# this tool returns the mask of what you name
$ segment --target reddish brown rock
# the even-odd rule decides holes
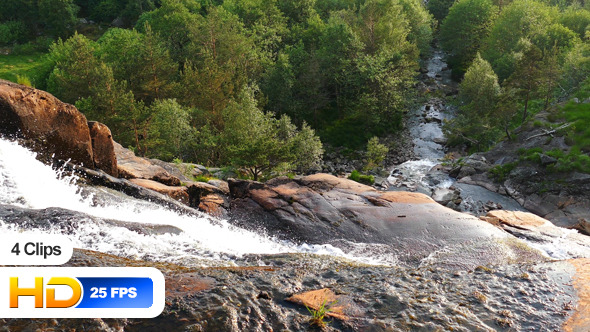
[[[149,189],[165,195],[191,207],[196,208],[208,214],[221,217],[226,215],[228,204],[228,199],[225,193],[220,189],[210,184],[199,182],[190,182],[185,186],[170,186],[151,180],[134,178],[129,180],[132,183],[147,189]]]
[[[586,259],[573,259],[568,262],[573,265],[575,269],[575,273],[573,277],[573,285],[577,293],[578,300],[577,305],[573,314],[565,323],[563,329],[566,332],[575,332],[590,331],[590,259],[584,258]]]
[[[172,186],[178,186],[182,183],[179,178],[172,175],[162,167],[157,165],[145,158],[137,157],[131,150],[124,148],[118,143],[114,142],[114,149],[118,166],[118,172],[120,177],[128,179],[134,179],[134,178],[151,180]]]
[[[95,167],[104,171],[111,176],[118,177],[117,159],[116,159],[111,131],[107,126],[101,123],[89,120],[88,125],[90,132]]]
[[[179,298],[193,295],[200,292],[211,289],[215,283],[213,279],[204,278],[196,273],[183,273],[179,274],[166,276],[166,297],[171,298]]]
[[[228,196],[227,198],[228,192],[210,184],[202,182],[189,182],[187,185],[190,201],[189,205],[209,214],[217,216],[223,216],[226,214],[226,210],[229,205]]]
[[[514,227],[518,227],[524,229],[534,229],[542,226],[549,225],[553,226],[549,221],[531,213],[519,211],[494,210],[489,212],[488,212],[485,218],[491,218],[490,221],[492,222],[496,220],[501,223],[509,225]]]
[[[66,160],[70,159],[73,163],[90,168],[94,168],[92,145],[86,117],[72,105],[63,103],[52,95],[46,92],[0,79],[0,133],[8,136],[24,138],[30,142],[30,147],[36,151],[50,156],[55,154],[54,158]]]
[[[189,205],[190,200],[188,192],[187,187],[181,186],[169,186],[152,180],[142,179],[130,179],[129,181],[135,184],[145,188],[153,190],[160,193],[168,196],[184,204]]]
[[[225,212],[223,208],[226,204],[224,197],[217,194],[210,194],[200,198],[200,201],[198,205],[198,209],[204,212],[214,216],[223,216]]]
[[[324,307],[326,311],[326,316],[333,317],[342,320],[348,320],[350,318],[347,312],[351,311],[349,301],[345,300],[344,296],[337,295],[329,289],[325,288],[296,294],[286,299],[288,301],[305,306],[310,309],[318,311],[322,307]]]

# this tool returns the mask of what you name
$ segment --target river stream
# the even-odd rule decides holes
[[[464,212],[480,215],[485,213],[485,206],[490,205],[504,209],[516,211],[526,211],[513,199],[488,190],[479,186],[456,182],[445,170],[442,164],[450,161],[445,159],[446,150],[445,145],[447,141],[443,131],[443,123],[453,118],[454,114],[454,106],[447,103],[446,99],[449,95],[453,95],[457,88],[457,83],[451,79],[451,71],[446,64],[444,52],[438,48],[434,48],[432,56],[427,61],[426,70],[421,79],[428,89],[426,102],[409,112],[406,123],[414,145],[414,154],[416,158],[393,167],[388,178],[389,190],[396,191],[414,191],[424,193],[436,199],[457,192],[460,199],[454,208]]]

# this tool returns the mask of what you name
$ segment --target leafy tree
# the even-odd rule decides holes
[[[95,55],[97,44],[78,34],[76,34],[64,42],[60,40],[51,47],[49,58],[56,64],[49,77],[47,85],[48,90],[63,101],[74,104],[90,119],[100,121],[108,125],[118,141],[126,145],[135,145],[140,153],[146,152],[142,139],[147,136],[143,126],[145,119],[143,105],[136,103],[132,92],[128,90],[126,81],[115,79],[112,68],[103,62]]]
[[[153,31],[161,36],[165,36],[164,40],[171,55],[174,61],[178,63],[182,66],[187,58],[191,56],[191,51],[187,50],[187,46],[192,42],[192,35],[196,34],[195,29],[202,24],[203,18],[197,11],[201,8],[196,1],[164,0],[160,8],[145,13],[140,16],[135,26],[138,31],[144,32],[145,23],[148,22]]]
[[[572,6],[565,10],[561,15],[559,19],[559,23],[573,31],[578,34],[579,38],[585,38],[587,29],[590,24],[590,11],[584,9],[577,6]]]
[[[515,53],[515,66],[516,68],[511,76],[506,80],[506,84],[511,88],[514,88],[524,104],[523,109],[522,119],[521,123],[524,124],[528,116],[529,104],[530,100],[534,97],[542,81],[543,73],[542,62],[543,58],[541,50],[529,41],[523,38],[519,44],[522,50],[519,52]]]
[[[559,63],[558,55],[559,55],[557,47],[553,47],[551,51],[546,51],[542,61],[541,66],[543,69],[540,79],[540,89],[541,95],[544,99],[544,109],[546,110],[548,107],[553,94],[556,87],[557,86],[562,75],[562,70]]]
[[[500,88],[497,76],[492,69],[491,65],[485,60],[478,53],[465,75],[463,80],[460,85],[459,98],[460,103],[463,109],[480,113],[480,115],[490,113],[494,108],[498,94],[500,93]]]
[[[150,151],[148,155],[164,160],[170,161],[177,158],[186,160],[189,156],[188,151],[195,138],[195,131],[190,124],[191,117],[191,113],[189,109],[180,105],[175,99],[166,99],[164,100],[156,100],[150,107],[149,113],[152,117],[149,129],[149,133],[148,142]]]
[[[514,53],[519,51],[519,43],[523,38],[529,39],[537,33],[541,32],[544,28],[551,25],[559,16],[557,10],[534,0],[515,0],[502,10],[482,48],[482,56],[489,61],[501,81],[509,77],[514,71],[515,61]]]
[[[105,22],[109,23],[119,16],[122,11],[124,6],[124,2],[119,0],[92,0],[85,3],[81,3],[81,1],[78,1],[82,7],[84,12],[87,13],[87,17],[89,17],[93,20],[99,22]]]
[[[394,1],[386,0],[372,0],[366,2],[360,9],[355,29],[363,46],[363,52],[356,59],[357,73],[360,88],[355,107],[357,111],[355,115],[358,120],[361,113],[364,130],[369,133],[379,127],[388,130],[400,123],[401,112],[405,106],[406,95],[414,81],[414,75],[417,68],[418,50],[416,46],[408,42],[409,29],[407,20],[403,17],[403,8]]]
[[[387,154],[389,150],[387,146],[383,144],[379,143],[379,138],[375,136],[368,141],[367,146],[367,165],[365,166],[365,170],[373,169],[381,165]]]
[[[327,19],[335,12],[346,10],[352,10],[359,7],[365,0],[323,0],[321,1],[316,1],[314,7],[317,12],[323,19]]]
[[[278,6],[281,11],[290,19],[291,24],[295,24],[304,22],[310,17],[316,14],[314,7],[317,0],[278,0]]]
[[[365,46],[365,52],[369,55],[374,55],[380,52],[388,52],[398,48],[403,50],[409,47],[407,40],[409,32],[408,22],[403,15],[401,6],[397,3],[391,0],[368,0],[359,10],[359,14],[357,26],[357,32],[361,40]]]
[[[67,37],[74,31],[75,25],[77,22],[77,14],[79,7],[74,4],[72,0],[38,0],[39,19],[49,33],[56,37]]]
[[[74,103],[80,98],[85,98],[91,95],[91,89],[94,84],[102,79],[103,75],[100,71],[101,62],[95,55],[97,44],[82,35],[76,34],[64,42],[60,40],[51,46],[49,57],[55,66],[48,79],[47,90],[65,102]]]
[[[322,151],[321,144],[310,128],[305,126],[302,131],[297,131],[296,127],[292,124],[289,117],[284,115],[279,119],[275,119],[271,113],[265,113],[258,109],[256,103],[252,89],[243,89],[238,101],[232,101],[224,111],[226,129],[223,133],[223,141],[227,150],[228,158],[233,165],[247,169],[254,179],[258,180],[261,175],[268,174],[273,170],[283,166],[282,168],[300,167],[305,168],[317,163],[321,160]]]
[[[532,42],[544,53],[558,52],[559,53],[566,51],[570,49],[579,42],[578,36],[574,32],[560,24],[556,23],[546,27],[532,37]]]
[[[292,140],[293,148],[295,156],[295,160],[292,163],[296,170],[300,172],[306,172],[310,170],[319,169],[321,163],[324,150],[320,138],[316,135],[314,130],[304,122],[301,127],[300,131],[296,133]],[[289,122],[289,117],[282,117],[280,121]]]
[[[127,0],[125,6],[122,11],[121,15],[127,23],[133,24],[143,13],[156,9],[160,2],[159,0]]]
[[[99,80],[94,82],[89,89],[89,96],[78,100],[75,104],[78,109],[85,114],[88,119],[97,120],[105,124],[110,128],[114,138],[119,142],[125,146],[134,146],[139,154],[144,155],[147,151],[144,141],[147,137],[145,122],[146,118],[144,104],[136,102],[132,92],[127,89],[126,81],[117,81],[113,75],[112,69],[104,63],[100,63],[96,71],[103,75]]]
[[[423,2],[418,0],[400,0],[401,6],[402,4],[404,16],[408,21],[410,31],[408,37],[409,41],[417,46],[422,56],[429,55],[430,45],[432,39],[432,32],[433,22],[432,17],[425,8]]]
[[[337,15],[332,15],[326,24],[319,38],[320,48],[310,57],[317,62],[319,73],[315,71],[307,71],[307,73],[318,73],[301,82],[306,85],[314,76],[323,79],[323,89],[324,93],[322,102],[315,105],[304,105],[304,109],[313,109],[320,104],[329,105],[329,110],[324,110],[321,118],[325,121],[330,121],[336,118],[342,118],[351,111],[346,107],[353,103],[357,97],[355,92],[359,90],[358,73],[356,62],[362,51],[363,45],[350,24],[343,18]],[[317,121],[317,115],[314,113],[314,121]]]
[[[277,0],[253,0],[249,1],[231,0],[223,1],[223,7],[240,18],[245,27],[252,36],[262,62],[267,65],[271,65],[271,63],[276,57],[283,44],[285,36],[288,34],[287,19],[283,13],[279,10]]]
[[[172,59],[160,38],[153,33],[146,21],[145,33],[142,34],[134,30],[116,29],[110,29],[99,41],[101,58],[113,67],[117,80],[128,80],[131,89],[136,97],[148,103],[171,95],[175,87],[175,81],[178,71],[178,66]]]
[[[507,86],[502,89],[502,93],[500,94],[495,113],[498,125],[503,128],[507,138],[512,140],[512,136],[510,132],[510,127],[517,112],[515,111],[519,108],[517,95],[518,91],[510,86]]]
[[[290,60],[290,56],[287,49],[279,53],[276,60],[266,71],[262,76],[261,85],[261,89],[268,100],[267,108],[276,114],[294,114],[297,107],[297,100],[294,95],[294,86],[296,83],[296,70]]]
[[[560,85],[562,88],[562,95],[568,95],[577,89],[581,83],[585,81],[586,78],[590,76],[590,43],[579,43],[565,54],[562,67],[561,66],[563,72],[560,81]]]
[[[181,99],[186,105],[205,111],[212,125],[219,131],[223,129],[223,119],[222,112],[228,104],[236,95],[240,89],[258,69],[258,64],[254,53],[255,47],[251,39],[244,34],[243,27],[236,16],[221,8],[211,8],[205,20],[201,21],[190,38],[187,48],[193,56],[185,64],[181,77],[182,90]]]
[[[9,25],[3,28],[8,29],[14,33],[19,37],[7,42],[8,43],[16,41],[20,42],[27,37],[31,37],[38,33],[39,25],[40,22],[38,6],[38,1],[26,0],[11,0],[9,1],[3,1],[0,7],[0,23]]]
[[[22,21],[8,21],[4,23],[0,23],[0,45],[4,45],[6,46],[14,44],[14,43],[23,42],[28,38],[28,33],[27,29],[25,25]]]
[[[477,54],[474,61],[467,71],[460,85],[458,98],[460,103],[457,116],[450,122],[445,125],[446,130],[452,143],[466,143],[470,146],[474,146],[478,149],[484,148],[492,144],[497,136],[497,129],[495,125],[496,116],[495,113],[496,107],[501,90],[498,82],[498,78],[492,69],[491,65],[478,54]]]
[[[455,1],[456,0],[428,0],[427,7],[429,11],[438,22],[442,22],[448,14],[449,10]]]
[[[449,53],[449,64],[453,69],[453,75],[460,78],[469,65],[473,60],[480,47],[483,40],[487,37],[496,17],[497,7],[492,4],[491,0],[458,0],[450,9],[440,28],[441,47]]]

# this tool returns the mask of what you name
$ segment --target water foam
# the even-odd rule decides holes
[[[35,154],[13,142],[0,139],[0,203],[35,209],[54,207],[80,212],[94,217],[136,223],[174,226],[182,230],[181,234],[140,234],[127,228],[89,220],[79,220],[77,227],[67,235],[77,247],[128,257],[180,263],[184,265],[217,265],[231,262],[234,258],[249,254],[273,254],[293,252],[338,256],[371,264],[382,264],[388,262],[369,255],[363,257],[347,254],[335,247],[327,244],[323,245],[294,244],[233,226],[226,221],[203,214],[197,217],[179,214],[164,207],[148,202],[139,200],[120,194],[101,195],[101,189],[84,190],[75,184],[77,179],[72,176],[67,176],[36,160]],[[0,232],[46,232],[33,229],[20,229],[0,221]],[[55,226],[49,232],[64,233]]]

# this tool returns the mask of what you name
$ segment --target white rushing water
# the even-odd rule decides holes
[[[407,121],[407,125],[414,144],[414,154],[417,160],[410,160],[394,167],[388,179],[392,190],[398,190],[421,191],[430,195],[431,191],[437,188],[448,188],[455,182],[447,175],[434,169],[436,165],[440,164],[445,154],[444,142],[445,138],[442,128],[442,124],[445,120],[450,118],[449,109],[442,98],[436,96],[429,98],[425,104],[411,111]],[[450,73],[446,68],[445,58],[443,52],[436,49],[428,60],[426,77],[430,80],[429,89],[442,91],[444,86],[452,85]]]
[[[227,221],[213,218],[204,214],[198,217],[181,215],[164,207],[148,202],[139,200],[120,194],[109,193],[107,189],[86,190],[83,195],[82,189],[75,184],[76,178],[72,176],[66,176],[35,159],[35,154],[13,142],[0,139],[0,204],[36,209],[55,207],[83,213],[98,218],[134,223],[162,225],[170,225],[183,230],[180,234],[169,233],[153,235],[140,234],[127,228],[83,218],[78,221],[74,230],[68,230],[67,235],[77,247],[127,257],[173,262],[185,265],[210,265],[231,264],[232,259],[238,258],[246,254],[271,254],[291,252],[323,254],[342,257],[374,264],[391,263],[391,258],[379,259],[370,254],[357,256],[354,250],[348,254],[337,248],[330,245],[299,245],[275,239],[230,225]],[[23,229],[0,220],[0,233],[17,232],[38,233],[42,230],[31,228]],[[53,227],[48,231],[54,233],[64,233],[59,227]]]

